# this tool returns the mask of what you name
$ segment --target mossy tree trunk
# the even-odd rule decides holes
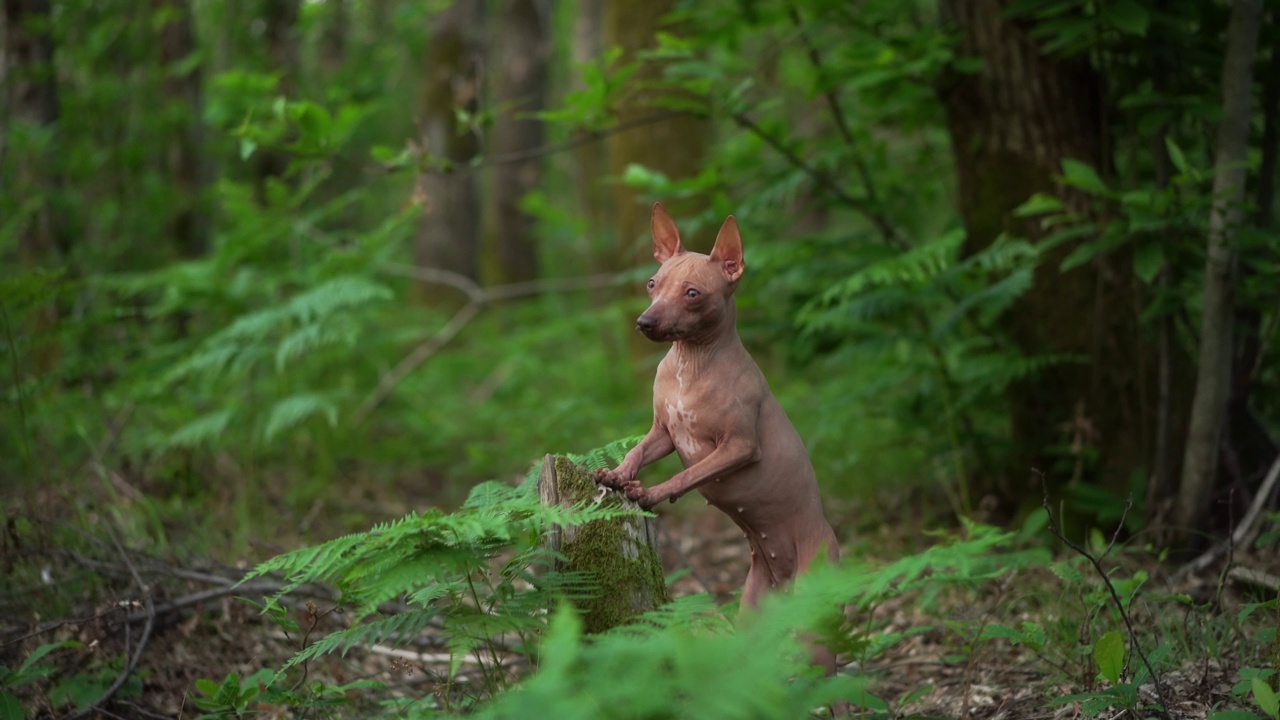
[[[582,613],[586,632],[600,632],[625,623],[641,613],[655,609],[667,601],[663,571],[657,551],[656,526],[653,518],[634,516],[594,521],[579,526],[556,528],[548,535],[548,545],[565,556],[565,560],[556,570],[584,572],[591,576],[595,590],[590,597],[576,601],[575,606]],[[594,501],[600,492],[589,470],[574,464],[564,457],[548,455],[544,459],[537,485],[542,504],[568,506]],[[609,491],[600,502],[610,505],[638,507],[619,493]]]

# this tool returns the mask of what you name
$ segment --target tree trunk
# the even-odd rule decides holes
[[[190,3],[179,0],[155,0],[154,9],[173,8],[176,12],[160,31],[159,44],[161,65],[164,69],[163,92],[167,103],[173,108],[183,108],[182,112],[166,115],[175,119],[167,129],[166,175],[170,178],[179,195],[177,206],[171,209],[168,233],[175,243],[180,257],[191,258],[203,255],[208,249],[212,229],[206,195],[208,174],[206,162],[202,72],[199,65],[185,72],[178,72],[177,68],[197,51]]]
[[[287,98],[294,97],[298,73],[298,54],[297,27],[299,11],[299,0],[263,0],[261,7],[263,26],[263,39],[270,69],[280,74],[279,94]],[[262,206],[267,203],[267,185],[273,179],[282,177],[288,169],[289,159],[284,152],[263,147],[252,156],[257,200]]]
[[[642,613],[655,609],[667,601],[663,572],[657,549],[656,521],[652,518],[633,516],[592,522],[577,526],[552,529],[548,536],[548,545],[565,556],[565,561],[557,566],[556,570],[583,572],[589,574],[596,589],[589,597],[576,600],[574,604],[583,617],[586,632],[601,632],[625,623]],[[588,470],[572,463],[565,457],[546,455],[536,484],[543,504],[571,506],[593,501],[599,490]],[[618,492],[608,492],[602,503],[638,507]]]
[[[418,265],[454,272],[475,280],[478,276],[479,193],[475,174],[469,171],[455,172],[476,156],[479,146],[475,133],[460,122],[458,110],[474,112],[478,106],[480,91],[479,48],[470,34],[480,21],[481,3],[477,0],[459,0],[430,19],[431,29],[426,56],[426,67],[421,116],[422,148],[440,168],[420,175],[419,189],[425,208],[416,249]],[[454,299],[454,293],[431,287],[423,287],[424,299],[429,301]]]
[[[606,162],[605,146],[603,142],[585,142],[572,150],[571,179],[577,212],[581,219],[585,238],[597,239],[597,243],[582,247],[582,256],[592,262],[600,263],[589,268],[589,272],[603,272],[618,265],[615,243],[609,242],[616,231],[610,221],[608,186],[604,182]],[[603,43],[603,0],[580,0],[574,19],[573,36],[571,48],[572,64],[575,69],[570,80],[570,91],[581,91],[585,86],[576,67],[600,60]],[[603,303],[608,295],[601,290],[598,300]]]
[[[29,213],[19,232],[19,250],[21,263],[28,266],[51,261],[54,254],[70,250],[70,236],[66,229],[64,214],[56,207],[61,190],[55,154],[58,145],[54,136],[59,118],[59,101],[54,62],[55,43],[51,35],[52,19],[48,0],[3,0],[3,55],[0,59],[0,84],[4,105],[0,118],[4,132],[0,134],[0,175],[7,187],[25,190],[0,202],[6,222],[20,214]],[[40,201],[28,209],[22,203],[35,198]]]
[[[1116,252],[1065,272],[1058,270],[1062,259],[1078,245],[1070,243],[1055,250],[1037,270],[1033,287],[1002,318],[1003,329],[1023,352],[1032,355],[1059,353],[1086,356],[1087,364],[1057,364],[1030,378],[1013,383],[1008,390],[1012,437],[1016,455],[1005,468],[991,469],[998,480],[975,480],[975,495],[993,493],[1002,500],[1024,503],[1039,497],[1039,485],[1030,481],[1030,468],[1038,468],[1057,479],[1090,477],[1117,494],[1128,493],[1130,475],[1153,458],[1156,393],[1155,353],[1139,322],[1137,288],[1128,251]],[[941,0],[941,17],[959,34],[958,54],[983,59],[982,71],[956,74],[941,90],[957,167],[961,213],[967,232],[966,252],[982,250],[1004,232],[1038,241],[1045,233],[1038,223],[1014,217],[1012,211],[1035,192],[1056,193],[1076,211],[1088,211],[1087,197],[1057,186],[1062,159],[1074,158],[1107,173],[1100,79],[1083,58],[1059,59],[1042,52],[1027,23],[1004,18],[1006,3],[999,0]],[[1097,453],[1096,465],[1086,455],[1091,449]]]
[[[347,0],[326,0],[322,36],[319,43],[319,67],[323,70],[324,76],[330,80],[334,78],[345,62],[347,45],[347,36],[352,19],[352,14]]]
[[[540,185],[542,177],[542,159],[533,157],[516,160],[503,159],[534,150],[544,143],[543,122],[529,115],[545,108],[551,47],[552,4],[538,0],[502,0],[498,21],[495,95],[498,114],[492,133],[493,143],[490,151],[498,162],[493,177],[494,201],[496,205],[495,261],[494,283],[502,283],[529,280],[537,276],[537,245],[533,233],[535,219],[519,208],[520,199]]]
[[[1251,408],[1252,391],[1259,376],[1267,347],[1266,331],[1263,325],[1267,303],[1264,298],[1248,297],[1236,305],[1234,331],[1235,347],[1228,415],[1223,438],[1224,453],[1229,459],[1224,463],[1233,483],[1239,483],[1241,492],[1232,494],[1232,501],[1239,506],[1248,506],[1251,486],[1265,475],[1280,448],[1265,425]],[[1257,73],[1262,80],[1260,99],[1262,122],[1261,157],[1253,189],[1255,213],[1251,223],[1265,234],[1274,234],[1274,210],[1277,175],[1280,163],[1280,47],[1273,46],[1270,50],[1269,66]],[[1256,265],[1257,258],[1246,254],[1239,257],[1239,287],[1249,287],[1262,271]],[[1277,16],[1274,10],[1264,22],[1264,26],[1274,22]],[[1259,59],[1264,55],[1261,46],[1258,51]],[[1228,517],[1241,517],[1238,513]]]
[[[617,235],[618,251],[613,258],[617,269],[631,269],[653,263],[649,230],[650,206],[631,188],[620,180],[629,165],[639,164],[662,173],[672,179],[690,177],[701,171],[704,152],[710,140],[710,124],[706,119],[688,115],[677,115],[653,122],[643,122],[648,118],[665,112],[653,105],[653,92],[638,91],[617,108],[617,118],[620,124],[641,123],[629,129],[609,135],[606,141],[607,170],[612,179],[612,209],[609,222]],[[662,19],[676,7],[675,0],[616,0],[603,4],[604,47],[619,46],[623,51],[621,63],[632,62],[641,52],[654,48],[657,31],[679,31],[662,23]],[[647,61],[628,83],[634,88],[661,78],[661,65]],[[703,208],[665,198],[668,208],[677,214]],[[712,237],[702,239],[709,247]]]
[[[1234,235],[1243,218],[1240,208],[1244,196],[1252,91],[1252,73],[1261,16],[1261,0],[1235,0],[1232,5],[1222,79],[1224,116],[1217,135],[1215,159],[1214,204],[1211,211],[1202,306],[1199,365],[1177,505],[1174,520],[1186,541],[1193,540],[1197,532],[1207,528],[1219,457],[1220,442],[1230,393],[1233,341],[1235,252]]]

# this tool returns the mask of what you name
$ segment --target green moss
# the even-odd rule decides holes
[[[638,614],[666,602],[667,598],[661,562],[654,550],[642,538],[635,538],[637,520],[629,517],[589,522],[577,528],[572,540],[565,541],[560,549],[567,559],[565,569],[590,573],[597,589],[590,597],[574,601],[583,616],[585,630],[590,633],[599,632],[628,622]],[[599,492],[589,471],[573,464],[563,457],[556,457],[556,470],[561,502],[570,504],[593,499]],[[618,493],[609,493],[602,502],[608,505],[620,506],[624,503]]]

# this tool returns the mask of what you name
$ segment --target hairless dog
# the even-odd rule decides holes
[[[652,341],[673,343],[658,368],[654,386],[652,428],[616,469],[596,471],[597,482],[624,492],[646,510],[695,489],[739,526],[751,545],[751,565],[741,597],[742,607],[756,607],[762,593],[788,583],[822,551],[833,562],[839,557],[836,535],[825,518],[814,470],[802,441],[737,334],[734,291],[744,270],[742,243],[736,220],[730,215],[721,228],[710,256],[683,249],[675,224],[660,203],[654,205],[651,219],[655,259],[662,265],[647,284],[651,305],[636,321],[637,328]],[[676,451],[685,469],[666,481],[647,489],[635,479],[639,469]],[[814,661],[833,673],[836,661],[828,650],[818,647]]]

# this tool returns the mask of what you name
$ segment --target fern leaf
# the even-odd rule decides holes
[[[432,610],[412,610],[338,631],[325,636],[296,654],[283,666],[282,671],[321,655],[337,651],[343,655],[356,645],[370,645],[389,641],[396,645],[400,645],[407,641],[420,635],[437,613]]]
[[[271,441],[280,431],[294,427],[312,415],[322,414],[331,427],[336,427],[338,416],[337,407],[325,397],[315,394],[299,394],[281,400],[273,406],[264,433],[265,440]]]
[[[953,263],[965,236],[963,230],[956,229],[906,252],[873,264],[836,283],[823,294],[822,302],[832,303],[852,297],[871,287],[890,285],[923,286]]]
[[[232,410],[225,409],[202,416],[183,426],[169,435],[162,445],[166,448],[181,447],[194,447],[205,444],[221,435],[225,430],[233,414]]]
[[[392,291],[386,287],[358,276],[345,276],[332,279],[318,286],[291,298],[284,309],[289,315],[306,324],[329,315],[338,309],[362,305],[381,300],[387,300],[393,297]]]
[[[358,328],[355,323],[339,315],[325,322],[308,324],[292,332],[281,341],[277,348],[275,356],[277,370],[282,372],[291,361],[322,348],[335,345],[353,347],[357,343],[359,335]]]

